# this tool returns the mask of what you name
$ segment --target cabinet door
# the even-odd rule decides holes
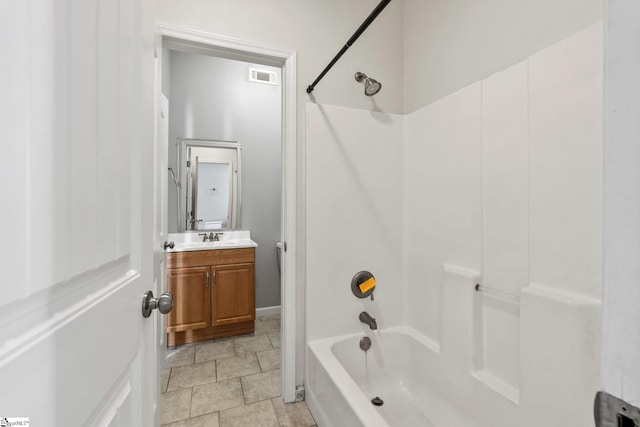
[[[212,268],[213,275],[212,280],[212,325],[217,326],[241,322],[250,321],[255,319],[255,266],[252,262],[251,264],[239,264]]]
[[[167,319],[167,332],[177,332],[208,327],[211,325],[211,296],[209,284],[210,282],[210,267],[187,267],[189,268],[168,269],[168,289],[173,294],[174,300],[174,306]]]

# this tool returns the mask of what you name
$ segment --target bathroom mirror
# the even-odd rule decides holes
[[[225,141],[179,138],[177,142],[178,154],[178,168],[181,185],[178,190],[178,227],[178,231],[236,229],[241,228],[241,147],[239,143],[231,141]]]

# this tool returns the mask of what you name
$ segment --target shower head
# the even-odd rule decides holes
[[[355,77],[356,81],[360,82],[364,82],[365,88],[365,95],[370,96],[374,95],[380,91],[381,87],[381,83],[371,78],[360,72],[356,72]]]

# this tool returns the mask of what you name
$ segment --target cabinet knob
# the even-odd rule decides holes
[[[158,298],[154,298],[152,291],[148,291],[143,295],[142,310],[142,315],[146,318],[150,316],[152,311],[157,308],[161,314],[167,314],[172,310],[173,306],[173,295],[169,292],[162,293]]]

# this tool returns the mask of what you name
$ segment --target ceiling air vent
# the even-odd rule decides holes
[[[272,71],[262,70],[253,68],[249,68],[249,81],[268,84],[277,85],[277,76],[276,72]]]

